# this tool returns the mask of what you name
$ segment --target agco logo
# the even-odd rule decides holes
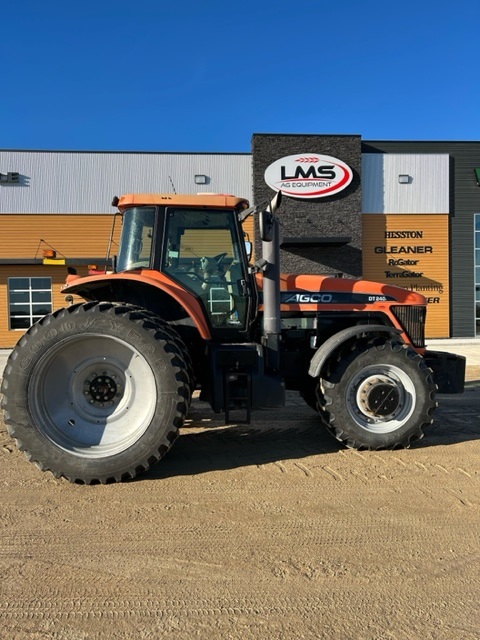
[[[293,198],[316,198],[334,195],[347,187],[353,179],[353,171],[349,166],[337,158],[311,153],[304,153],[287,156],[277,160],[267,167],[264,176],[265,182],[273,189]]]
[[[287,294],[281,302],[287,304],[295,303],[299,304],[306,303],[311,303],[318,304],[322,303],[327,304],[332,302],[333,298],[332,294],[323,293],[296,293],[292,294]]]

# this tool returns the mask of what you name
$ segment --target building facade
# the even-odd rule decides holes
[[[326,273],[344,277],[362,277],[422,292],[428,300],[427,338],[472,337],[480,334],[480,142],[363,141],[360,135],[307,135],[253,134],[251,154],[72,152],[0,150],[0,348],[12,347],[26,329],[42,315],[67,304],[61,290],[69,266],[81,273],[105,266],[107,251],[115,255],[120,228],[112,229],[114,211],[110,205],[113,195],[136,192],[194,193],[203,192],[232,193],[258,203],[268,202],[279,187],[285,196],[280,213],[282,266],[285,272]],[[258,234],[250,217],[246,232],[259,248]]]

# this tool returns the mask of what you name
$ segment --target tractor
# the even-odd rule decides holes
[[[70,271],[63,289],[71,303],[75,294],[82,299],[43,317],[23,335],[9,357],[4,373],[2,407],[9,432],[30,461],[59,477],[86,485],[130,480],[159,461],[173,444],[188,413],[193,394],[209,404],[214,413],[224,413],[226,424],[252,421],[251,411],[262,409],[274,411],[286,405],[286,390],[294,390],[317,412],[319,420],[345,447],[369,450],[408,447],[432,423],[437,393],[462,393],[464,385],[465,357],[427,350],[425,343],[426,298],[404,288],[345,277],[285,274],[281,273],[278,210],[282,196],[279,191],[270,203],[254,208],[243,198],[220,194],[132,194],[114,198],[115,220],[121,219],[122,227],[118,251],[102,274],[82,276]],[[262,251],[258,258],[252,258],[252,245],[242,225],[249,215],[258,216]]]

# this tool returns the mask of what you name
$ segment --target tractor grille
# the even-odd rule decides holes
[[[392,306],[391,310],[410,338],[413,344],[417,347],[425,347],[425,332],[426,308],[421,306]]]

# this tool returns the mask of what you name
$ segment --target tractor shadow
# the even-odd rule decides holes
[[[322,454],[338,452],[342,445],[333,438],[322,425],[318,415],[301,401],[299,407],[295,405],[272,411],[253,411],[251,424],[232,423],[226,426],[223,414],[214,414],[208,404],[194,400],[189,415],[179,437],[171,450],[159,465],[154,466],[143,478],[156,479],[181,475],[194,475],[216,470],[224,470],[254,465],[262,465],[288,459],[294,460]],[[232,411],[231,420],[240,415]]]
[[[456,444],[480,439],[480,379],[465,382],[465,389],[463,394],[441,394],[437,396],[438,406],[434,416],[434,422],[424,439],[416,443],[416,447],[427,447]]]
[[[222,415],[214,414],[206,403],[194,400],[188,417],[179,437],[171,450],[162,461],[141,477],[152,480],[181,475],[195,475],[212,471],[233,469],[248,466],[258,466],[285,460],[298,460],[317,455],[337,453],[344,447],[325,428],[317,414],[292,392],[288,396],[286,408],[270,411],[255,411],[252,416],[252,425],[234,424],[226,426]],[[467,382],[464,394],[438,396],[439,405],[435,413],[434,422],[423,439],[412,444],[412,449],[451,445],[480,439],[480,380]]]

